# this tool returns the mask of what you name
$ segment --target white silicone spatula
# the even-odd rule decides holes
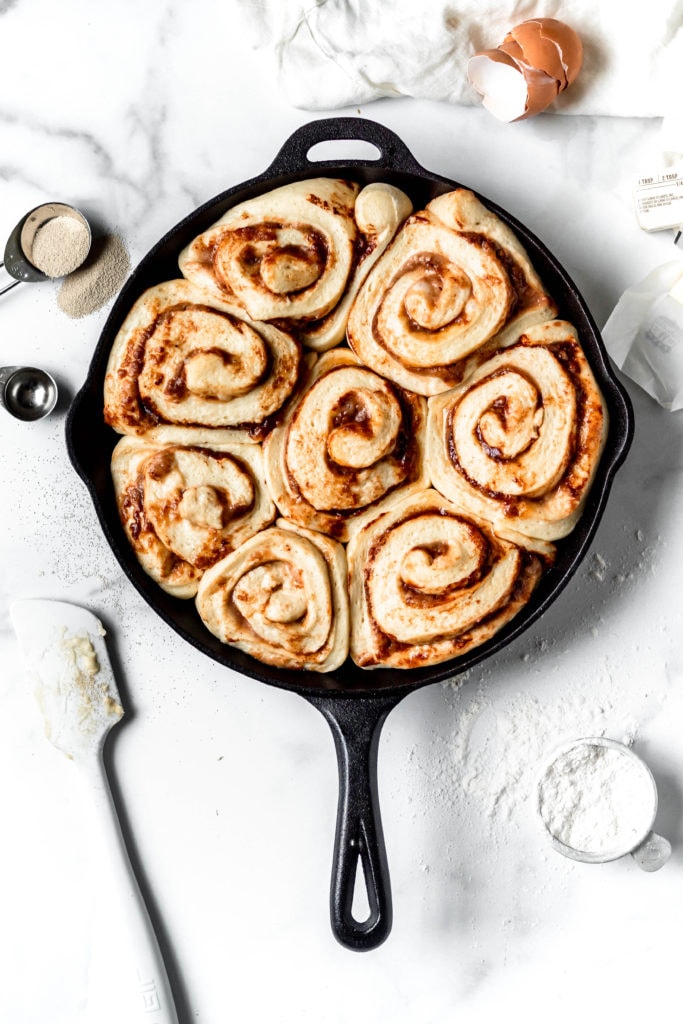
[[[104,639],[105,632],[100,621],[89,611],[74,604],[48,600],[19,600],[12,605],[10,611],[22,655],[34,680],[36,697],[43,713],[48,737],[56,747],[72,759],[86,778],[110,856],[111,882],[121,894],[120,903],[125,914],[130,949],[138,977],[130,979],[138,994],[139,1015],[136,1019],[147,1024],[179,1024],[168,978],[151,921],[130,862],[107,777],[103,757],[105,739],[124,714]]]

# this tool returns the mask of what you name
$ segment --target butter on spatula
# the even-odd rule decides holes
[[[9,610],[24,660],[33,677],[35,695],[44,717],[47,736],[56,747],[73,760],[99,750],[111,728],[122,718],[124,713],[104,640],[105,631],[99,619],[89,610],[66,602],[36,599],[15,601]]]

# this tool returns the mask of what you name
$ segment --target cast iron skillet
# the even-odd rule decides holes
[[[294,131],[265,172],[217,195],[177,224],[144,257],[123,288],[103,328],[86,381],[72,404],[65,429],[71,462],[89,489],[102,529],[125,574],[160,617],[185,640],[217,662],[257,680],[295,692],[319,709],[332,728],[339,766],[339,796],[331,888],[331,922],[334,935],[345,947],[366,951],[379,945],[390,933],[392,916],[391,893],[377,794],[377,751],[381,728],[390,710],[407,694],[422,686],[455,676],[503,648],[538,619],[568,583],[588,549],[602,515],[615,472],[627,454],[632,439],[633,417],[629,399],[611,370],[598,330],[577,288],[555,258],[531,232],[504,210],[479,196],[519,236],[546,287],[559,305],[559,314],[574,324],[610,411],[610,427],[606,447],[583,516],[572,534],[558,544],[558,558],[524,609],[492,639],[467,654],[442,665],[406,671],[361,670],[349,661],[329,674],[271,668],[220,642],[204,628],[192,603],[168,596],[142,571],[119,523],[109,467],[110,455],[118,437],[102,420],[102,391],[108,355],[118,329],[134,301],[147,287],[179,276],[177,257],[182,248],[236,203],[295,180],[324,175],[352,179],[364,184],[382,179],[406,191],[417,210],[440,193],[452,190],[458,183],[424,170],[396,134],[376,122],[359,118],[329,118],[311,122]],[[310,161],[308,153],[317,142],[341,139],[361,140],[373,144],[380,154],[376,159]],[[357,921],[351,913],[358,860],[362,863],[370,913],[366,921]]]

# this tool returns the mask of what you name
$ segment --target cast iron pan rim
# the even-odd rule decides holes
[[[583,558],[599,526],[615,473],[625,458],[631,443],[633,430],[631,403],[612,369],[596,325],[572,279],[541,240],[506,210],[473,189],[480,200],[514,230],[526,248],[534,248],[559,280],[566,294],[580,307],[591,342],[589,357],[611,412],[608,442],[584,514],[574,533],[579,537],[560,576],[547,575],[545,594],[542,582],[537,591],[537,603],[526,609],[489,640],[463,657],[418,670],[360,670],[367,685],[349,685],[320,673],[279,670],[257,661],[226,646],[219,656],[209,645],[187,631],[159,602],[156,585],[141,575],[130,549],[112,532],[97,487],[81,462],[77,432],[78,412],[89,396],[100,395],[106,359],[115,332],[132,303],[145,287],[139,283],[171,243],[180,251],[176,238],[200,233],[234,202],[234,195],[241,201],[284,182],[329,174],[352,178],[354,170],[384,169],[387,148],[394,142],[399,146],[389,166],[389,176],[403,174],[441,192],[463,185],[423,168],[392,132],[379,123],[359,118],[332,118],[309,122],[293,133],[267,170],[216,195],[181,219],[148,251],[125,283],[105,322],[85,380],[68,413],[66,427],[67,448],[72,464],[87,486],[106,539],[129,580],[159,617],[186,641],[214,661],[257,680],[310,697],[384,697],[397,699],[420,686],[455,678],[512,642],[538,620],[569,582]],[[382,155],[377,159],[328,160],[302,163],[302,155],[317,141],[338,138],[362,138],[375,144]],[[377,674],[391,673],[396,682],[376,684]],[[294,138],[299,142],[294,151],[289,148]]]

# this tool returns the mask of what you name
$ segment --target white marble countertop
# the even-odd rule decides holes
[[[111,770],[128,837],[151,899],[184,1024],[226,1021],[333,1024],[370,1019],[409,1024],[456,1020],[487,1024],[501,1013],[529,1021],[642,1020],[680,1006],[678,955],[683,935],[683,674],[680,566],[683,560],[683,423],[626,380],[636,413],[635,437],[590,552],[558,601],[523,636],[458,682],[414,691],[388,716],[379,749],[379,788],[394,900],[394,930],[379,950],[355,955],[337,944],[328,925],[328,892],[337,795],[337,768],[329,729],[319,714],[300,697],[230,672],[183,643],[150,609],[123,575],[101,531],[85,487],[70,466],[63,435],[68,404],[83,382],[108,308],[76,321],[59,310],[55,282],[19,286],[1,298],[0,364],[33,363],[52,371],[60,384],[61,404],[47,421],[22,425],[1,411],[2,530],[0,534],[0,792],[2,897],[0,1019],[14,1024],[134,1021],[125,936],[76,767],[46,741],[10,624],[8,605],[19,596],[60,598],[89,606],[106,624],[129,714],[111,739]],[[94,6],[83,0],[0,0],[0,60],[5,84],[0,109],[0,238],[32,207],[53,198],[73,202],[124,238],[134,266],[164,232],[206,199],[264,170],[291,131],[314,116],[283,104],[264,57],[231,39],[230,4],[121,3]],[[484,110],[409,100],[381,100],[357,112],[398,132],[422,166],[472,186],[526,223],[568,269],[601,327],[624,289],[676,254],[670,233],[647,235],[637,225],[630,196],[633,178],[659,158],[660,121],[547,115],[516,125],[500,125]],[[674,844],[671,860],[657,873],[645,874],[628,858],[600,866],[574,863],[550,850],[535,819],[532,792],[539,759],[564,739],[599,734],[629,739],[653,769],[661,797],[656,828]]]

